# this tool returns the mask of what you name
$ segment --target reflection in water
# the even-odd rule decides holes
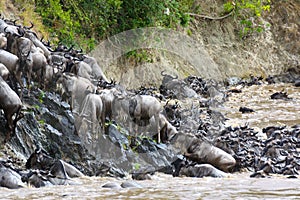
[[[300,199],[300,181],[297,179],[289,179],[274,175],[270,178],[249,178],[250,173],[236,173],[226,178],[192,178],[188,177],[182,178],[178,177],[174,178],[172,176],[159,173],[153,176],[153,180],[139,181],[138,183],[144,188],[129,188],[117,189],[101,188],[106,182],[116,182],[120,184],[125,180],[120,180],[111,178],[91,177],[85,177],[77,179],[78,185],[64,186],[55,186],[40,188],[25,188],[16,190],[12,190],[5,188],[0,188],[1,199],[100,199],[125,199],[129,198],[142,199],[236,199]],[[225,103],[221,110],[230,120],[227,121],[227,125],[243,125],[248,122],[251,127],[256,127],[260,132],[263,127],[271,125],[278,126],[286,125],[291,126],[296,124],[300,124],[300,97],[299,92],[300,88],[296,88],[288,84],[276,84],[259,86],[255,85],[243,89],[243,93],[233,94],[230,96],[229,101]],[[293,99],[289,101],[279,100],[271,100],[269,95],[283,90]],[[240,106],[244,106],[254,109],[255,113],[250,113],[242,114],[238,111]]]

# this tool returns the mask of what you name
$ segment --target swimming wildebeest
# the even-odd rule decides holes
[[[234,158],[232,156],[221,149],[216,147],[209,142],[199,138],[191,134],[178,132],[173,138],[170,143],[190,160],[200,164],[210,164],[219,169],[223,171],[228,172],[235,166],[236,162]]]

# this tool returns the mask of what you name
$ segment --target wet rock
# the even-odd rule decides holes
[[[143,167],[139,169],[134,171],[133,173],[132,171],[132,179],[135,180],[151,180],[151,175],[153,175],[155,173],[156,169],[152,166],[146,166],[148,167]]]
[[[139,184],[133,181],[124,181],[126,182],[122,182],[121,187],[124,188],[141,188],[143,187]]]
[[[300,87],[300,80],[296,80],[294,84],[295,87]]]
[[[17,172],[7,167],[5,167],[1,162],[0,165],[0,186],[2,187],[6,187],[10,189],[16,189],[20,188],[25,187],[25,184],[22,182],[21,177]]]
[[[114,182],[111,182],[107,183],[101,186],[104,188],[109,188],[118,189],[122,188],[120,185],[120,184]]]
[[[103,176],[112,177],[117,177],[124,178],[126,176],[126,172],[123,170],[119,168],[114,164],[116,163],[110,162],[105,162],[99,163],[101,162],[97,161],[92,164],[90,164],[90,166],[95,172],[94,176],[100,176],[105,177]]]

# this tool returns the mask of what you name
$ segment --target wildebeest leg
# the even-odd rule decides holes
[[[7,122],[6,125],[7,130],[6,137],[4,141],[4,143],[8,142],[9,141],[11,137],[11,133],[13,132],[13,122],[12,118],[13,112],[8,112],[10,113],[5,112],[5,117]]]
[[[22,77],[22,72],[21,71],[17,71],[15,75],[16,78],[18,83],[19,83],[19,84],[21,88],[21,92],[19,94],[18,89],[17,85],[16,87],[15,90],[18,95],[19,95],[20,99],[22,99],[23,90],[24,86],[22,82],[21,75]]]
[[[16,76],[11,74],[9,76],[9,85],[18,95],[19,97],[20,95],[18,92],[18,87],[17,82],[19,81],[16,81]]]
[[[155,115],[155,120],[157,129],[158,137],[158,143],[161,143],[161,137],[160,133],[161,129],[160,131],[159,119],[159,115]]]
[[[16,126],[17,122],[18,121],[25,116],[21,113],[21,108],[22,108],[20,105],[18,109],[17,107],[17,113],[16,111],[15,119],[13,121],[13,132],[15,133]]]
[[[30,68],[26,70],[28,70],[27,75],[27,84],[28,92],[28,96],[30,96],[30,90],[31,82],[32,68],[30,67]]]

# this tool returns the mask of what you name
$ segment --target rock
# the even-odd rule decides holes
[[[25,187],[25,184],[22,182],[21,177],[17,172],[11,169],[6,167],[2,164],[0,164],[0,186],[9,188],[10,189],[16,189],[20,188]]]
[[[294,84],[295,87],[300,87],[300,80],[296,80]]]
[[[137,180],[151,180],[151,174],[152,176],[155,172],[156,170],[153,166],[149,166],[147,167],[143,167],[139,169],[136,171],[132,172],[132,179]]]
[[[112,182],[108,182],[110,183],[107,183],[101,186],[104,188],[110,188],[117,189],[122,188],[118,183]]]
[[[126,182],[122,182],[121,187],[124,188],[142,188],[142,186],[137,183],[133,181],[124,181]]]

